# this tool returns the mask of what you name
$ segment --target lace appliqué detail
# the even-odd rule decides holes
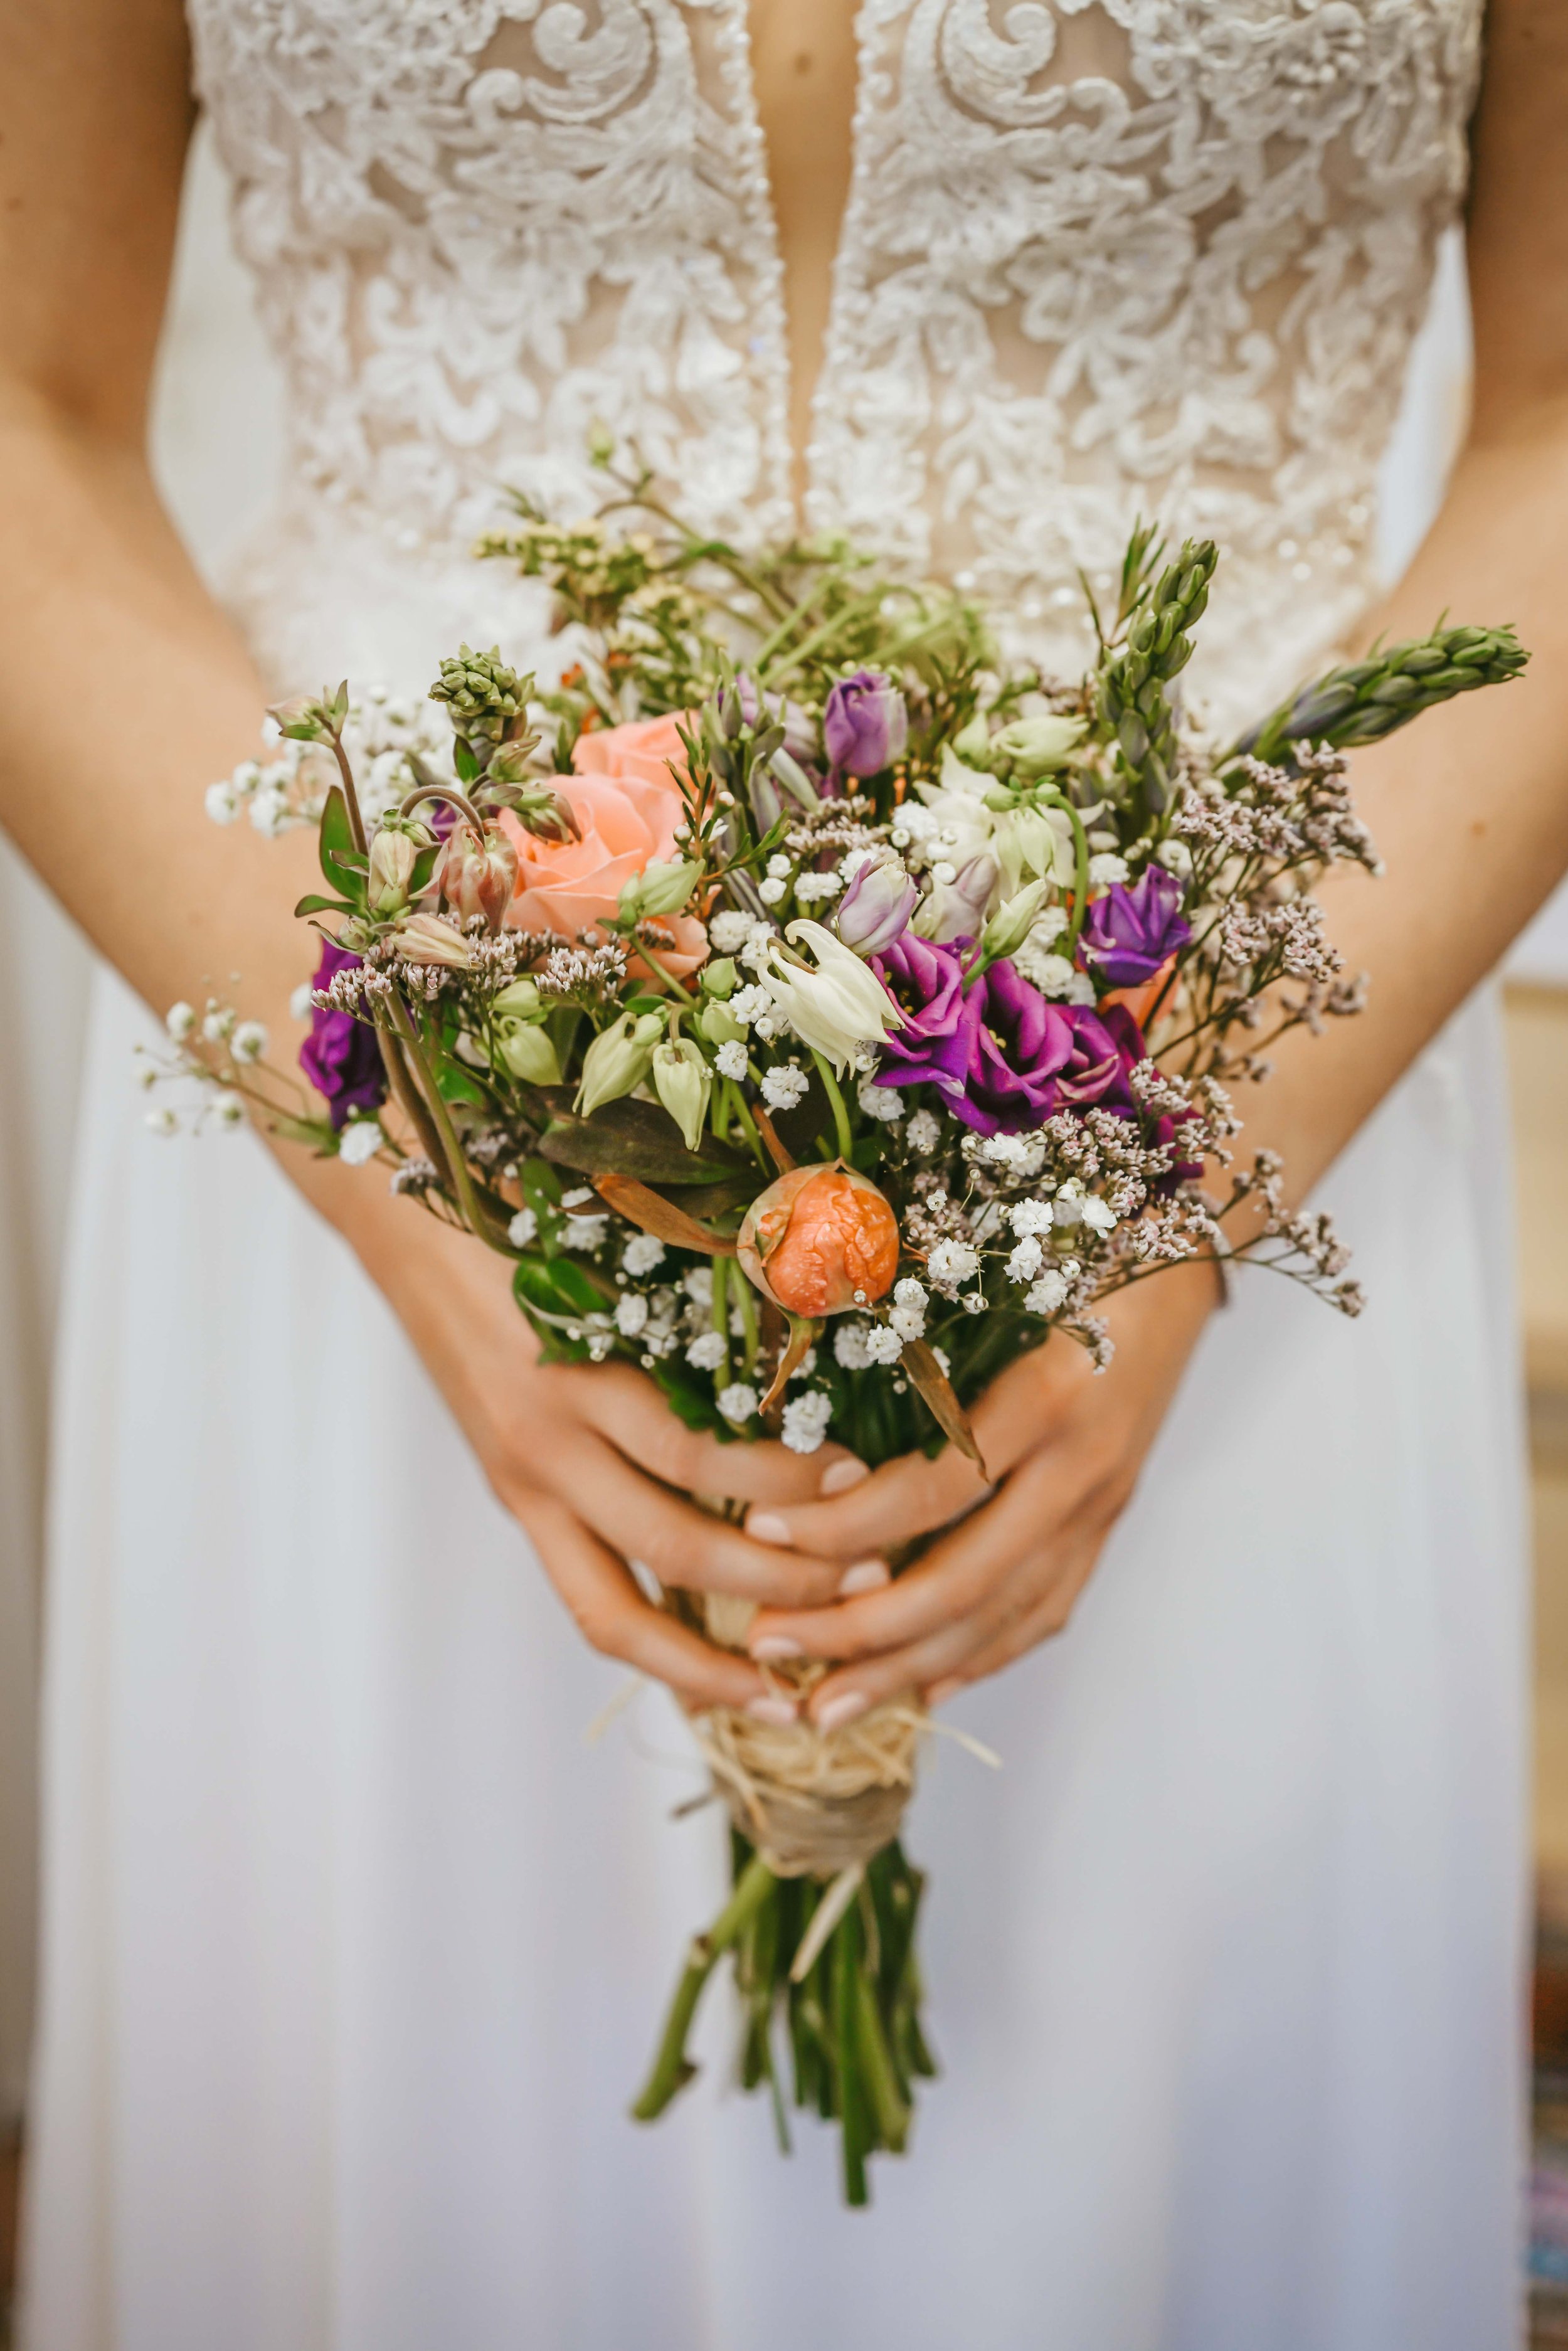
[[[909,566],[977,585],[1010,614],[1017,647],[1062,668],[1082,660],[1077,569],[1103,578],[1137,509],[1219,538],[1228,556],[1196,669],[1214,701],[1253,703],[1313,658],[1366,601],[1375,473],[1429,286],[1435,242],[1461,196],[1482,0],[862,0],[854,165],[808,468],[810,522],[852,529]],[[295,486],[245,599],[249,624],[294,668],[304,596],[361,643],[381,628],[344,610],[397,593],[405,613],[389,660],[442,618],[492,606],[465,555],[510,481],[567,508],[592,495],[585,442],[596,420],[637,442],[699,524],[745,538],[789,528],[788,366],[781,273],[740,0],[191,0],[200,83],[235,185],[235,226],[288,381]]]
[[[1068,669],[1083,658],[1076,572],[1106,579],[1134,507],[1216,538],[1228,552],[1205,644],[1209,692],[1285,679],[1340,632],[1368,600],[1375,480],[1430,285],[1436,240],[1461,200],[1480,29],[1479,0],[1074,0],[1006,7],[981,0],[865,0],[855,171],[812,447],[813,516],[894,545],[909,566],[972,580],[1014,614],[1019,639]]]

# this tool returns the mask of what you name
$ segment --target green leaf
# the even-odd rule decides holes
[[[604,1312],[607,1301],[588,1270],[575,1258],[561,1256],[547,1261],[532,1256],[520,1259],[514,1269],[513,1285],[516,1297],[526,1311],[574,1322],[592,1312]]]
[[[300,918],[317,914],[329,912],[351,916],[360,910],[346,901],[317,893],[308,893],[299,899],[294,909],[295,917]]]
[[[487,1103],[489,1098],[486,1091],[455,1062],[444,1062],[437,1068],[436,1080],[438,1090],[444,1101],[482,1105]]]
[[[603,1105],[587,1121],[567,1111],[559,1111],[542,1134],[538,1147],[544,1158],[590,1175],[620,1174],[649,1185],[675,1186],[712,1184],[741,1174],[747,1163],[713,1141],[706,1142],[701,1155],[687,1152],[667,1114],[659,1106],[625,1099]]]
[[[454,767],[460,782],[466,784],[475,781],[481,772],[478,760],[464,741],[458,738],[454,747]]]
[[[347,803],[341,786],[335,783],[329,789],[320,821],[319,835],[319,855],[322,872],[329,884],[334,888],[342,887],[342,871],[330,861],[339,856],[354,854],[355,845]]]

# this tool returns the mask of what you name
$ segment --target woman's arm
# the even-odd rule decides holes
[[[256,751],[265,694],[243,645],[204,591],[156,499],[143,454],[147,390],[162,308],[192,114],[183,10],[175,0],[0,0],[0,820],[89,935],[152,1006],[203,998],[238,968],[243,1010],[288,1038],[287,997],[308,968],[309,936],[286,910],[315,879],[313,842],[215,830],[202,816],[203,786]],[[622,1562],[632,1552],[669,1581],[802,1604],[831,1595],[839,1571],[755,1542],[698,1511],[671,1487],[785,1503],[816,1489],[816,1470],[778,1447],[728,1447],[685,1431],[636,1372],[540,1367],[529,1330],[511,1300],[507,1263],[387,1195],[384,1175],[285,1149],[285,1172],[351,1244],[395,1307],[503,1500],[528,1529],[560,1593],[592,1643],[706,1700],[778,1707],[754,1667],[713,1649],[646,1604]]]
[[[1276,1076],[1246,1102],[1246,1146],[1280,1149],[1297,1197],[1309,1189],[1544,899],[1568,866],[1568,12],[1558,0],[1492,0],[1484,90],[1476,126],[1469,254],[1477,355],[1473,425],[1438,521],[1376,625],[1395,637],[1425,632],[1442,611],[1514,623],[1534,656],[1521,684],[1449,705],[1354,762],[1357,801],[1387,864],[1382,882],[1340,872],[1322,893],[1329,926],[1350,968],[1372,974],[1369,1010],[1315,1039],[1299,1030],[1276,1051]],[[1216,1297],[1212,1272],[1184,1268],[1113,1299],[1107,1317],[1119,1345],[1110,1374],[1094,1380],[1079,1351],[1056,1343],[1009,1370],[979,1405],[975,1424],[998,1491],[988,1503],[974,1469],[956,1453],[896,1462],[833,1499],[786,1512],[755,1510],[747,1524],[756,1534],[854,1562],[972,1510],[896,1585],[821,1612],[765,1612],[752,1632],[755,1655],[801,1653],[851,1662],[818,1687],[812,1711],[832,1719],[911,1684],[941,1692],[996,1668],[1062,1625],[1123,1507]]]

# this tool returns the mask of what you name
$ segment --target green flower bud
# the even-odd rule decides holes
[[[686,903],[703,868],[695,860],[681,860],[671,862],[654,860],[622,886],[619,900],[621,917],[629,922],[676,913]]]
[[[991,754],[1007,758],[1016,775],[1038,776],[1061,767],[1086,732],[1084,720],[1052,714],[1013,721],[990,741]]]
[[[733,994],[737,979],[737,966],[732,958],[723,957],[710,960],[704,967],[700,976],[700,985],[704,993],[712,998],[727,1000]]]
[[[744,1039],[746,1032],[719,1001],[710,1001],[696,1016],[696,1024],[703,1037],[714,1046]]]
[[[1002,904],[986,925],[981,942],[983,960],[988,964],[1013,955],[1026,938],[1051,885],[1043,879],[1030,883]]]
[[[595,1038],[585,1052],[576,1107],[580,1116],[589,1117],[602,1104],[628,1094],[648,1076],[653,1048],[664,1033],[664,1018],[650,1014],[636,1016],[624,1012]]]
[[[991,739],[988,722],[983,715],[977,713],[954,738],[952,747],[956,756],[961,762],[971,767],[983,766],[988,759],[991,749]]]
[[[698,1046],[690,1038],[676,1038],[657,1045],[652,1056],[652,1080],[660,1102],[679,1127],[688,1152],[698,1149],[706,1119],[711,1091],[711,1073]]]
[[[368,883],[368,904],[372,914],[388,918],[403,911],[409,901],[409,887],[419,852],[418,843],[406,831],[382,829],[373,837],[370,848]]]
[[[491,1008],[493,1014],[503,1019],[528,1019],[538,1016],[541,1007],[541,1000],[536,982],[532,978],[525,977],[512,982],[493,998]]]
[[[557,1053],[547,1030],[540,1024],[509,1024],[498,1040],[497,1055],[512,1076],[525,1082],[542,1087],[559,1085],[562,1076]]]

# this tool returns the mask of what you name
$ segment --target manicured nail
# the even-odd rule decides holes
[[[749,1643],[749,1656],[758,1662],[775,1662],[800,1659],[805,1653],[800,1644],[789,1635],[779,1633],[763,1635]]]
[[[795,1701],[780,1694],[769,1692],[757,1697],[747,1703],[746,1713],[758,1722],[773,1727],[786,1727],[798,1721],[798,1707]]]
[[[959,1677],[948,1677],[933,1686],[925,1692],[925,1702],[928,1707],[935,1707],[945,1703],[957,1693],[965,1686]]]
[[[786,1547],[790,1545],[791,1531],[788,1520],[775,1512],[754,1510],[748,1513],[745,1525],[745,1532],[756,1541]]]
[[[846,1725],[864,1713],[871,1703],[863,1693],[848,1689],[825,1701],[815,1711],[815,1721],[821,1731],[829,1732]]]
[[[851,1566],[841,1577],[838,1588],[840,1596],[848,1597],[879,1589],[890,1581],[890,1570],[882,1559],[870,1559]]]
[[[833,1496],[846,1491],[864,1479],[870,1473],[868,1465],[857,1458],[852,1457],[832,1462],[824,1471],[820,1481],[820,1493],[824,1496]]]

